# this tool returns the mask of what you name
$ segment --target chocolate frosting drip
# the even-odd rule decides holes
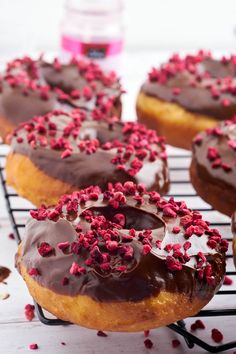
[[[4,117],[6,118],[15,125],[17,125],[31,118],[36,115],[43,115],[55,109],[60,107],[60,105],[53,93],[49,93],[46,100],[40,98],[38,92],[32,91],[27,92],[27,94],[24,94],[24,87],[22,86],[15,88],[13,88],[6,83],[4,83],[2,91],[0,94],[0,117]]]
[[[92,76],[92,80],[86,79],[86,69],[79,69],[78,65],[75,63],[61,65],[59,70],[55,70],[55,65],[43,61],[40,65],[40,71],[44,79],[50,87],[56,88],[60,88],[64,93],[70,94],[73,90],[77,90],[81,93],[79,98],[74,98],[69,95],[61,100],[68,103],[76,108],[78,107],[90,110],[96,106],[97,94],[101,94],[108,98],[113,96],[116,100],[115,101],[120,99],[121,91],[121,85],[118,79],[114,81],[111,77],[109,80],[109,75],[101,78],[100,71],[94,68]],[[93,97],[89,99],[83,96],[83,90],[87,85],[91,86],[91,82],[94,87],[93,90]],[[98,71],[99,75],[95,72]]]
[[[39,220],[32,219],[27,222],[25,237],[22,244],[20,260],[29,273],[36,269],[40,274],[33,277],[42,286],[60,294],[72,296],[80,295],[87,295],[97,301],[104,302],[140,301],[151,296],[157,295],[161,291],[184,294],[190,298],[198,296],[203,299],[210,299],[221,284],[225,269],[224,254],[211,248],[207,244],[209,237],[206,232],[202,236],[192,235],[190,239],[191,246],[188,252],[189,259],[183,266],[181,270],[170,269],[166,262],[171,253],[167,249],[168,245],[177,245],[182,252],[186,245],[186,239],[180,217],[163,216],[163,212],[157,211],[156,205],[148,203],[148,197],[144,196],[144,203],[140,205],[131,197],[127,197],[126,205],[121,205],[115,209],[100,197],[97,201],[88,200],[86,204],[82,203],[78,209],[78,214],[65,214],[66,206],[62,208],[63,214],[55,221],[45,219],[45,209],[43,218],[41,212],[36,216]],[[110,259],[110,267],[108,271],[102,270],[99,265],[92,266],[85,262],[91,257],[91,250],[81,247],[77,254],[59,249],[58,244],[67,242],[71,244],[93,229],[84,215],[85,210],[97,216],[102,216],[111,221],[119,214],[125,216],[125,224],[112,230],[117,232],[116,236],[119,240],[119,247],[132,247],[134,256],[127,258],[122,258],[117,251],[107,251],[105,244],[98,236],[98,245],[101,252],[108,252]],[[207,263],[211,265],[213,284],[208,284],[205,279],[199,279],[196,271],[198,253],[205,254]],[[148,230],[152,237],[152,247],[149,253],[144,252],[145,244],[137,235]],[[37,250],[43,242],[47,242],[53,249],[51,255],[42,257]],[[81,274],[71,275],[71,266],[75,262],[85,270]],[[125,235],[131,235],[130,231],[131,227],[136,236],[128,240],[121,241]],[[180,226],[180,233],[176,234],[172,232],[174,226]],[[116,271],[121,264],[125,267],[125,271]],[[62,285],[64,277],[68,278],[67,282]],[[79,222],[80,232],[76,231]],[[155,246],[161,241],[161,247]]]
[[[66,65],[62,65],[59,70],[55,70],[55,68],[52,64],[45,62],[41,62],[40,67],[40,71],[46,82],[52,87],[57,87],[61,88],[64,92],[69,93],[73,90],[76,89],[81,90],[87,84],[87,80],[82,75],[78,76],[78,68],[74,65],[70,64]],[[102,88],[102,84],[100,82],[100,88]]]
[[[236,167],[235,163],[236,159],[236,121],[234,120],[224,122],[217,127],[206,131],[197,136],[193,144],[193,157],[196,161],[198,166],[198,173],[205,180],[210,180],[214,179],[214,183],[216,183],[224,188],[226,185],[230,188],[236,191]]]
[[[18,129],[15,135],[12,139],[12,148],[13,152],[27,156],[39,169],[49,176],[60,180],[80,189],[95,184],[99,185],[104,191],[108,182],[123,182],[130,180],[139,183],[144,183],[148,189],[154,188],[163,193],[168,190],[169,182],[169,178],[167,164],[166,160],[161,158],[160,154],[165,153],[165,147],[163,142],[153,144],[153,149],[158,153],[159,157],[155,161],[151,162],[147,158],[143,160],[143,166],[135,175],[131,176],[128,171],[128,167],[122,170],[117,168],[117,164],[111,163],[117,154],[117,148],[111,148],[108,150],[102,149],[101,146],[106,143],[114,143],[117,141],[124,144],[124,146],[128,146],[127,139],[132,136],[132,131],[126,134],[122,131],[126,124],[118,122],[110,125],[109,121],[94,121],[88,117],[80,124],[78,137],[74,138],[73,133],[77,128],[73,130],[65,140],[70,146],[72,151],[71,155],[65,158],[61,157],[63,150],[58,150],[50,148],[50,142],[64,136],[63,130],[73,122],[73,117],[63,114],[50,117],[50,122],[55,123],[57,128],[55,136],[50,137],[50,130],[47,122],[44,125],[47,132],[42,136],[47,139],[48,145],[43,147],[38,144],[33,146],[28,142],[27,137],[29,133],[22,127]],[[94,141],[94,139],[99,141],[100,147],[93,153],[87,153],[78,148],[79,143],[84,140]],[[139,127],[134,122],[134,127]],[[40,137],[35,128],[34,131]],[[23,141],[19,142],[19,136]],[[131,164],[128,160],[127,165]]]
[[[213,59],[207,54],[201,53],[195,56],[187,56],[183,59],[180,59],[179,56],[173,56],[168,63],[164,64],[158,69],[154,69],[149,75],[149,79],[141,86],[141,91],[150,96],[156,97],[161,100],[176,103],[183,107],[187,110],[192,112],[209,116],[219,120],[224,120],[232,117],[236,112],[236,72],[235,57],[233,56],[229,59],[223,58],[220,60]]]
[[[104,73],[96,64],[77,61],[62,65],[56,58],[53,64],[47,63],[41,60],[32,60],[29,56],[21,59],[17,59],[9,63],[6,68],[0,81],[0,117],[7,119],[14,125],[16,125],[38,115],[43,115],[53,110],[58,109],[70,110],[73,108],[82,108],[89,111],[93,111],[99,109],[108,116],[112,106],[120,102],[121,90],[121,86],[119,80],[115,77],[113,73]]]

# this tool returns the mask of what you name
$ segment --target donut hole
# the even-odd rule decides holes
[[[118,208],[106,207],[94,207],[90,209],[96,215],[102,215],[108,220],[116,223],[121,225],[123,229],[134,229],[138,231],[149,229],[153,230],[165,227],[164,221],[157,216],[153,214],[137,208],[129,206],[123,206]]]
[[[116,141],[123,142],[124,140],[124,136],[122,132],[122,130],[123,126],[119,123],[115,123],[114,127],[109,127],[109,125],[104,123],[103,125],[102,123],[98,126],[96,122],[89,122],[83,126],[80,131],[80,139],[85,140],[97,139],[101,145],[109,142],[110,143]]]

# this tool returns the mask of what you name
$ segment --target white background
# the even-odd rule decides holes
[[[176,1],[172,0],[124,0],[126,21],[126,50],[134,50],[142,48],[166,50],[191,49],[203,47],[214,49],[225,49],[236,50],[236,0],[180,0]],[[59,29],[60,21],[63,15],[63,8],[65,0],[0,0],[0,56],[8,56],[23,52],[57,50],[59,42]]]

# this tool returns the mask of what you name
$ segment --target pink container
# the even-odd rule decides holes
[[[71,55],[82,57],[98,61],[100,65],[108,69],[118,69],[120,65],[120,61],[123,48],[124,36],[123,13],[123,0],[67,0],[65,8],[65,14],[61,26],[61,47],[63,58],[71,57]]]

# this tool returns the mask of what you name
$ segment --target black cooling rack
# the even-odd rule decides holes
[[[192,188],[188,176],[188,167],[190,158],[190,154],[177,149],[172,149],[169,155],[169,163],[172,185],[171,190],[168,196],[172,196],[178,199],[186,199],[191,201],[190,206],[199,204],[199,198]],[[21,242],[21,236],[25,226],[25,218],[30,209],[28,202],[17,195],[14,190],[7,186],[5,180],[5,174],[4,170],[6,155],[8,148],[4,145],[0,145],[0,179],[10,220],[17,243]],[[218,353],[236,347],[236,340],[215,346],[204,341],[186,329],[185,321],[179,321],[176,323],[171,324],[167,327],[184,337],[186,343],[189,348],[193,348],[195,344],[211,353]],[[218,318],[224,316],[236,316],[236,308],[219,308],[215,309],[203,309],[194,317],[213,317]],[[44,324],[52,326],[65,325],[71,324],[56,318],[46,317],[44,310],[35,302],[35,306],[39,320]],[[218,228],[223,234],[227,235],[226,239],[231,243],[232,239],[230,230],[230,223],[228,219],[226,221],[216,216],[211,225]],[[211,213],[216,212],[208,205],[202,202],[200,206],[196,208],[192,207],[192,209],[200,210],[206,218]],[[224,304],[227,304],[230,296],[236,296],[236,289],[228,290],[220,290],[216,296],[225,296]],[[227,270],[227,276],[235,276],[236,272],[233,266]],[[232,261],[232,254],[230,250],[226,257]]]

